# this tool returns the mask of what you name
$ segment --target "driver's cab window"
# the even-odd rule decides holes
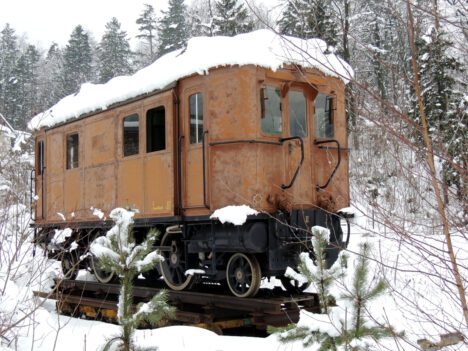
[[[315,107],[315,136],[321,138],[334,138],[333,103],[333,98],[324,94],[318,94],[315,99],[314,103]]]
[[[281,94],[279,88],[268,86],[266,86],[260,89],[261,120],[261,128],[264,133],[269,134],[282,134],[282,123],[281,100]]]

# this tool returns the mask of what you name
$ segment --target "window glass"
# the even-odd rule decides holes
[[[290,136],[296,136],[303,137],[307,136],[307,117],[306,98],[303,92],[299,91],[290,91],[288,95],[289,106],[290,130]]]
[[[67,169],[71,169],[78,168],[79,166],[79,135],[77,134],[72,134],[67,136],[67,159],[66,166]]]
[[[165,143],[165,110],[164,106],[159,106],[161,107],[154,108],[147,111],[146,127],[147,135],[146,146],[147,144],[147,152],[150,152],[163,150],[166,148]]]
[[[314,102],[315,106],[315,136],[323,138],[334,138],[333,117],[333,113],[332,109],[333,105],[333,98],[324,94],[318,94]]]
[[[38,175],[42,175],[43,174],[44,166],[44,141],[39,141],[37,145],[37,169]]]
[[[200,93],[196,93],[198,94],[191,95],[189,99],[190,119],[190,143],[195,144],[202,143],[203,139],[203,95]]]
[[[139,117],[136,113],[132,115],[128,116],[123,119],[123,153],[124,157],[134,155],[139,153]]]
[[[282,131],[281,104],[281,97],[279,88],[271,87],[268,86],[261,89],[261,95],[260,93],[261,102],[261,128],[263,132],[271,134],[280,134]]]

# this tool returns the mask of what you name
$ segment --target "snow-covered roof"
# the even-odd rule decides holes
[[[163,56],[152,64],[130,76],[122,76],[114,78],[104,84],[84,83],[78,93],[65,97],[49,109],[35,116],[29,123],[29,129],[39,129],[43,127],[50,127],[79,117],[86,114],[105,109],[114,104],[148,93],[159,90],[180,79],[195,74],[206,74],[212,68],[234,65],[254,65],[270,69],[274,71],[286,65],[295,64],[305,67],[315,68],[330,76],[338,77],[346,83],[353,75],[353,71],[348,64],[333,53],[327,53],[327,46],[325,42],[319,39],[304,40],[296,38],[279,35],[269,30],[260,30],[249,33],[238,35],[234,37],[200,37],[189,39],[186,49],[180,49]]]

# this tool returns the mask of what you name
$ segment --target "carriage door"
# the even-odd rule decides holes
[[[174,203],[174,184],[173,145],[172,138],[173,134],[172,121],[172,110],[170,100],[166,99],[158,103],[153,103],[154,107],[150,108],[146,111],[146,145],[145,168],[145,212],[156,215],[173,215]]]
[[[185,209],[200,208],[204,208],[206,201],[206,191],[207,187],[206,172],[206,161],[204,155],[206,133],[203,132],[206,130],[204,115],[204,97],[202,92],[195,92],[186,96],[187,106],[185,116],[183,116],[185,133],[184,141],[185,147],[185,156],[184,173],[185,179],[183,192],[184,196],[183,204]]]
[[[310,168],[310,139],[308,131],[308,99],[306,93],[301,89],[294,87],[288,91],[287,98],[287,112],[289,116],[289,136],[298,139],[293,139],[287,142],[286,147],[286,161],[287,165],[286,170],[286,186],[291,185],[291,189],[294,205],[309,204],[312,202],[312,195],[311,186],[312,182]]]
[[[36,199],[35,215],[35,219],[44,219],[44,188],[45,166],[45,145],[44,140],[38,140],[36,146],[36,170],[35,193]]]

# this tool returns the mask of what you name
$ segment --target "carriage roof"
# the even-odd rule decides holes
[[[105,110],[114,105],[146,94],[165,89],[174,85],[180,79],[196,74],[208,74],[209,70],[218,67],[253,65],[266,68],[275,71],[287,65],[297,65],[307,68],[315,68],[327,75],[340,78],[346,83],[353,75],[351,67],[344,61],[334,54],[328,52],[326,43],[319,39],[310,39],[306,40],[285,36],[281,36],[271,30],[260,30],[250,33],[238,35],[234,37],[199,37],[190,39],[185,48],[174,51],[163,56],[150,65],[129,76],[119,76],[104,84],[84,83],[78,93],[67,96],[49,109],[33,117],[29,124],[29,129],[38,129],[54,126],[94,112]]]

